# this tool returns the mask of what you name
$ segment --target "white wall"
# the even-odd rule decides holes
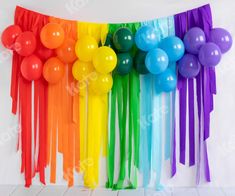
[[[14,9],[16,3],[27,8],[58,17],[85,21],[118,22],[138,21],[171,15],[210,2],[212,7],[214,22],[214,26],[218,26],[228,28],[235,38],[235,24],[234,20],[235,16],[235,4],[234,0],[196,0],[160,0],[86,0],[36,0],[32,1],[24,0],[0,0],[0,32],[13,21]],[[217,78],[218,94],[215,99],[215,110],[212,115],[211,128],[211,137],[208,143],[210,161],[212,177],[212,182],[209,186],[235,186],[235,182],[234,178],[235,174],[235,155],[235,128],[234,124],[235,118],[235,76],[235,46],[231,51],[223,56],[223,60],[217,69]],[[17,119],[11,113],[11,100],[9,95],[11,68],[11,59],[8,53],[0,45],[0,147],[0,184],[16,184],[23,183],[23,177],[20,173],[20,154],[16,152],[16,148],[17,138],[16,133]],[[178,173],[174,179],[164,179],[165,184],[169,186],[193,186],[195,181],[195,168],[191,169],[178,165]],[[61,164],[59,164],[58,173],[58,184],[64,183],[61,176]]]

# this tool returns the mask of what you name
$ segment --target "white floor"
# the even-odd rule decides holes
[[[22,186],[6,185],[2,185],[0,188],[0,196],[57,196],[134,196],[190,196],[235,196],[235,188],[178,188],[169,188],[163,191],[158,192],[151,190],[137,189],[139,190],[127,190],[113,191],[105,189],[99,188],[95,190],[91,190],[78,187],[69,188],[69,189],[65,186],[31,186],[31,188],[26,188]]]

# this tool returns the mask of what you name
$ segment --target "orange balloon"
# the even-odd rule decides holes
[[[48,83],[54,84],[58,82],[63,78],[65,70],[65,67],[63,63],[56,57],[50,57],[45,63],[43,69],[43,75],[46,81],[48,81]]]
[[[64,41],[64,37],[65,37],[63,28],[58,24],[56,23],[48,23],[43,27],[41,31],[40,36],[41,41],[44,46],[50,49],[53,49],[57,48],[62,45],[63,41]]]
[[[60,47],[56,49],[56,53],[59,59],[65,63],[73,63],[77,58],[75,52],[75,44],[76,44],[75,40],[74,40],[70,38],[66,38],[63,43]]]

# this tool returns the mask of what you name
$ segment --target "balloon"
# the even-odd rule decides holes
[[[147,69],[145,64],[145,60],[147,53],[143,51],[139,50],[139,52],[138,50],[135,56],[134,63],[135,68],[139,74],[147,74],[149,73],[148,69]]]
[[[144,26],[143,26],[138,29],[135,35],[135,42],[138,48],[143,51],[148,51],[156,47],[158,43],[158,39],[157,32],[152,26],[146,26],[148,25]]]
[[[26,79],[30,81],[36,80],[40,78],[42,74],[43,64],[42,66],[42,61],[35,55],[29,55],[31,56],[24,57],[24,59],[22,61],[20,69],[21,69],[22,76]]]
[[[16,38],[15,45],[15,50],[19,55],[24,56],[28,56],[34,53],[37,43],[36,45],[36,40],[35,36],[32,32],[28,31],[22,33]]]
[[[9,26],[4,30],[2,34],[1,39],[3,46],[9,49],[13,50],[14,48],[14,46],[16,39],[22,32],[21,28],[17,25],[11,25]]]
[[[169,63],[169,60],[167,55],[166,52],[161,49],[157,48],[156,49],[150,50],[147,54],[145,59],[145,63],[147,68],[150,73],[155,74],[159,74],[166,70]]]
[[[157,91],[161,90],[165,92],[169,92],[174,90],[176,88],[177,82],[177,77],[175,73],[169,68],[167,69],[162,73],[158,75],[157,76],[155,82],[155,87]]]
[[[122,27],[118,29],[114,32],[113,37],[113,43],[115,48],[120,52],[128,52],[132,48],[134,43],[132,31],[128,28],[126,27]]]
[[[77,57],[75,53],[75,44],[76,44],[75,40],[71,39],[72,38],[69,38],[65,39],[63,43],[60,47],[56,49],[56,53],[58,57],[62,62],[67,63],[73,63],[77,58]]]
[[[207,43],[201,47],[201,48],[198,55],[199,60],[202,65],[210,67],[216,66],[220,61],[221,59],[221,52],[219,47],[215,44],[211,42],[209,42]]]
[[[178,68],[179,72],[183,77],[187,78],[191,78],[195,77],[199,74],[200,70],[200,64],[197,57],[195,55],[189,54],[185,54],[183,58],[178,62]]]
[[[106,74],[112,71],[113,71],[117,64],[117,57],[115,51],[110,48],[106,46],[103,46],[99,48],[95,51],[93,58],[93,64],[97,72],[104,74]]]
[[[106,94],[111,90],[113,84],[113,80],[111,74],[104,74],[96,73],[97,78],[96,76],[93,81],[92,79],[89,85],[91,89],[94,93],[99,95]]]
[[[78,40],[75,46],[75,51],[78,58],[83,61],[87,62],[92,61],[93,56],[95,51],[98,47],[98,43],[97,43],[96,39],[90,36],[85,36]]]
[[[184,56],[185,49],[184,45],[181,39],[175,36],[170,36],[168,37],[167,37],[161,41],[158,47],[165,51],[167,54],[170,62],[175,62],[182,58],[183,54]]]
[[[59,24],[55,23],[47,23],[42,29],[40,33],[40,37],[42,44],[46,47],[50,49],[54,49],[59,47],[63,43],[65,35],[63,34],[65,34],[63,29]]]
[[[43,69],[43,75],[46,81],[51,84],[54,84],[60,81],[63,77],[64,76],[65,68],[64,64],[56,57],[50,57],[45,63]]]
[[[79,81],[84,80],[88,80],[89,78],[89,74],[90,76],[93,71],[94,73],[94,68],[91,62],[85,62],[78,60],[73,64],[72,71],[72,73],[74,78]]]
[[[184,38],[184,42],[186,51],[192,54],[198,54],[200,47],[206,43],[206,39],[204,31],[201,28],[197,27],[193,27],[185,34]]]
[[[36,55],[43,61],[45,61],[51,57],[54,56],[54,50],[46,48],[46,47],[41,44],[37,47],[36,51]]]
[[[133,65],[133,60],[131,55],[129,54],[131,53],[120,53],[118,54],[117,55],[117,65],[116,69],[119,74],[121,75],[125,75],[129,73],[130,73],[131,70]]]
[[[210,31],[209,41],[214,43],[219,46],[220,49],[222,53],[226,53],[232,46],[233,41],[232,38],[231,34],[225,29],[221,28],[215,28]]]

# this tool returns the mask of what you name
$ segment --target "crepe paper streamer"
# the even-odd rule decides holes
[[[197,87],[196,85],[197,91],[197,105],[198,109],[199,129],[198,134],[199,132],[199,150],[197,164],[197,178],[196,180],[198,185],[200,182],[200,175],[202,164],[204,167],[204,173],[206,181],[210,181],[210,173],[208,159],[206,141],[205,141],[209,136],[209,127],[210,113],[213,109],[213,96],[216,92],[215,73],[213,69],[203,67],[201,72],[199,76],[198,75],[196,79]],[[186,31],[186,26],[191,27],[197,26],[203,29],[208,38],[209,31],[212,27],[212,20],[211,13],[209,4],[204,6],[175,16],[176,31],[178,35],[182,37]],[[193,96],[191,91],[189,94],[189,106],[191,114],[189,117],[190,122],[189,123],[192,132],[188,135],[191,137],[190,140],[194,137],[192,127],[194,123],[193,120],[193,111],[194,111],[192,102]],[[191,140],[190,157],[190,164],[193,165],[195,160],[194,159],[194,148],[192,148],[193,143]],[[190,81],[189,84],[189,90],[193,91],[193,87]],[[184,104],[185,104],[185,101],[181,100]],[[210,82],[210,75],[212,79]]]
[[[19,113],[19,120],[22,131],[19,135],[21,138],[22,161],[21,170],[25,175],[25,186],[28,187],[32,184],[32,179],[38,171],[40,180],[45,185],[45,177],[46,157],[47,151],[46,147],[41,144],[46,144],[47,114],[46,116],[47,100],[47,85],[42,78],[34,83],[29,82],[24,79],[23,78],[20,73],[20,66],[22,59],[19,55],[14,52],[13,56],[12,73],[11,88],[12,106],[12,110],[13,114]],[[48,17],[35,12],[30,11],[20,7],[17,7],[15,13],[15,24],[20,26],[24,31],[32,31],[38,37],[40,30],[48,21]],[[34,112],[32,116],[32,111]]]
[[[117,95],[117,84],[118,80],[115,78],[119,75],[115,74],[113,76],[113,86],[111,91],[110,102],[110,119],[109,117],[110,122],[108,136],[107,156],[107,172],[108,180],[106,183],[106,188],[113,188],[114,184],[114,168],[115,162],[114,164],[115,158],[115,148],[116,140],[115,133],[116,117]]]
[[[79,149],[76,148],[76,154],[75,151],[75,144],[78,145],[79,140],[74,139],[78,137],[77,128],[78,130],[78,125],[74,123],[73,112],[73,94],[67,89],[74,81],[72,74],[72,68],[71,64],[65,64],[65,74],[61,81],[56,84],[49,85],[48,92],[48,102],[52,109],[48,108],[48,117],[49,115],[48,123],[50,126],[48,130],[50,137],[48,137],[48,152],[51,151],[48,157],[50,159],[51,169],[51,175],[50,179],[51,183],[56,183],[56,161],[57,143],[58,145],[58,151],[63,154],[63,173],[64,179],[68,181],[68,186],[72,186],[74,182],[75,157],[79,155]],[[70,37],[76,40],[76,22],[60,19],[54,17],[50,17],[48,22],[58,23],[64,29],[65,35]]]
[[[108,182],[106,183],[106,187],[117,189],[122,189],[127,176],[129,184],[126,188],[132,188],[137,186],[137,167],[139,167],[139,121],[138,123],[139,115],[139,78],[137,73],[132,69],[131,73],[125,76],[121,76],[114,72],[113,76],[114,82],[111,97],[111,106],[110,123],[108,157]],[[115,153],[115,141],[110,141],[115,139],[115,128],[116,104],[117,102],[118,114],[119,133],[120,145],[120,164],[119,175],[116,185],[113,181],[114,175],[114,171],[115,163],[114,165]],[[120,27],[127,27],[131,29],[134,33],[138,27],[140,23],[132,23],[128,24],[109,24],[109,33],[112,34]],[[127,139],[127,119],[129,119],[128,125],[129,123],[128,142]],[[133,48],[132,53],[135,54],[135,48]],[[128,154],[126,154],[127,151],[126,146],[128,149]],[[126,161],[127,163],[127,170],[126,172]],[[128,97],[129,99],[129,106],[128,103]]]
[[[131,188],[137,188],[137,167],[139,170],[139,152],[140,132],[139,116],[140,108],[139,101],[140,91],[140,87],[139,74],[134,70],[132,70],[130,74],[129,89],[129,102],[130,106],[129,111],[129,133],[133,133],[129,135],[129,176],[131,183]],[[133,155],[133,165],[130,169],[131,149],[130,151],[131,147],[133,146],[134,150]],[[131,142],[132,143],[134,144],[131,146]],[[130,141],[133,140],[132,142]]]
[[[141,145],[140,152],[140,170],[143,176],[143,186],[146,188],[148,186],[151,176],[151,170],[150,172],[151,164],[151,158],[152,138],[152,124],[150,120],[149,119],[152,115],[152,75],[150,74],[146,74],[148,75],[144,75],[140,76],[140,90],[141,88],[140,95],[140,147]]]
[[[83,92],[79,94],[81,99],[80,104],[80,118],[85,120],[85,124],[80,125],[80,129],[81,133],[80,139],[81,149],[80,147],[81,155],[81,164],[86,166],[81,170],[84,171],[84,185],[90,188],[95,188],[99,183],[99,165],[102,146],[103,147],[103,155],[107,154],[106,153],[106,149],[104,147],[107,143],[107,137],[108,115],[108,95],[101,95],[103,96],[93,95],[91,92],[88,96],[89,86],[89,81],[85,81],[85,90],[81,89]],[[95,38],[97,42],[101,41],[101,45],[105,43],[108,30],[108,24],[100,24],[77,22],[77,28],[78,38],[81,38],[82,36],[89,35]],[[87,111],[85,110],[87,106]]]

